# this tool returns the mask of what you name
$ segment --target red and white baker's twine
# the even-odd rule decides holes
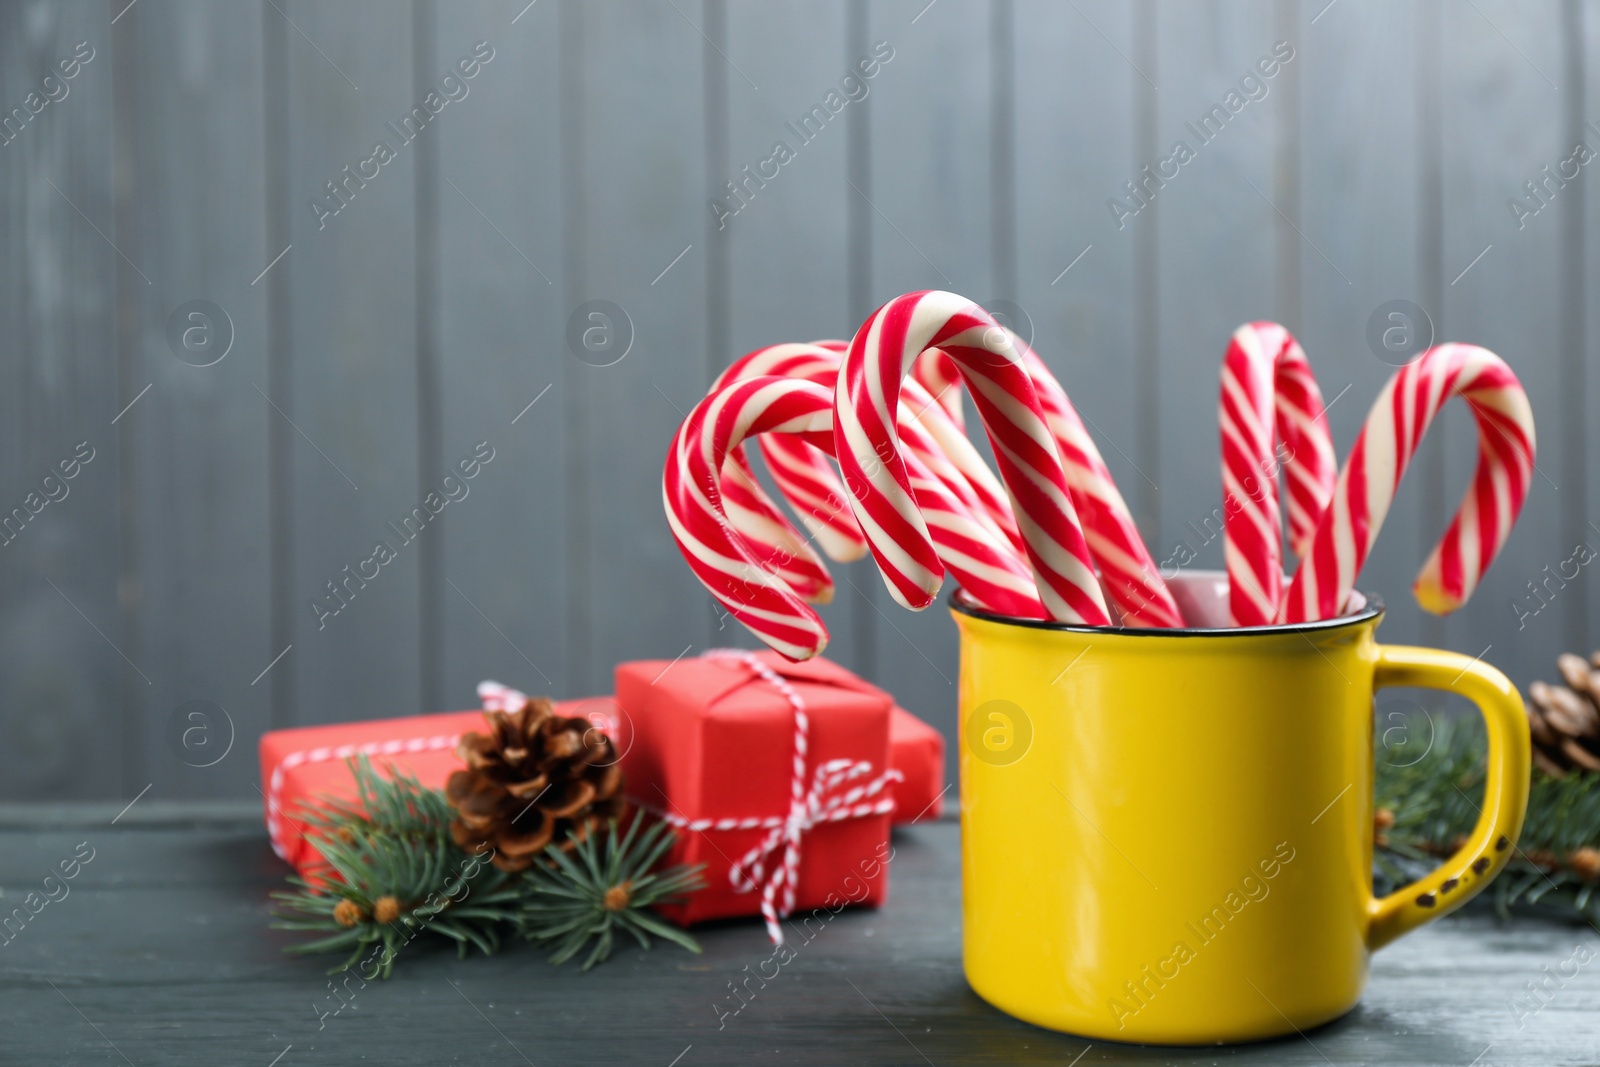
[[[285,859],[289,858],[283,822],[289,816],[279,808],[286,773],[299,766],[335,760],[343,761],[359,754],[378,756],[455,749],[461,734],[446,734],[420,738],[397,739],[353,745],[325,746],[289,753],[273,770],[269,778],[266,798],[269,839],[276,854]],[[515,712],[529,700],[525,694],[494,681],[485,680],[478,685],[478,692],[484,711]]]
[[[807,784],[807,765],[809,722],[805,702],[793,685],[751,653],[735,650],[712,650],[703,654],[708,658],[726,658],[740,662],[783,696],[794,712],[794,750],[789,811],[783,816],[707,819],[690,819],[654,808],[646,809],[676,828],[692,832],[768,829],[762,840],[733,863],[728,876],[737,893],[761,890],[761,911],[770,937],[776,945],[785,941],[779,921],[793,912],[803,836],[819,824],[890,813],[894,808],[893,797],[880,795],[890,783],[903,780],[903,773],[893,768],[840,792],[840,786],[871,776],[876,768],[867,760],[833,759],[816,766]]]
[[[1398,370],[1377,398],[1338,478],[1331,502],[1314,533],[1307,553],[1289,590],[1282,621],[1295,622],[1333,618],[1345,610],[1353,585],[1374,543],[1407,466],[1436,414],[1451,397],[1460,396],[1468,405],[1477,421],[1479,456],[1473,480],[1449,526],[1418,575],[1412,590],[1422,608],[1436,614],[1450,613],[1467,600],[1505,542],[1525,501],[1535,461],[1535,432],[1530,404],[1516,376],[1496,354],[1474,345],[1445,344],[1429,350]]]
[[[1223,361],[1219,409],[1224,505],[1224,551],[1229,580],[1231,621],[1238,626],[1266,625],[1276,620],[1282,604],[1284,561],[1280,536],[1281,515],[1277,484],[1278,469],[1283,468],[1289,499],[1289,540],[1295,554],[1303,557],[1333,490],[1337,466],[1322,396],[1301,346],[1285,328],[1269,321],[1243,324],[1232,336]]]
[[[281,811],[280,804],[286,774],[298,766],[336,760],[343,761],[359,754],[371,756],[394,755],[454,748],[459,740],[459,733],[419,738],[318,747],[307,750],[291,752],[271,770],[266,795],[266,819],[270,842],[276,854],[287,860],[289,855],[283,822],[290,817]]]

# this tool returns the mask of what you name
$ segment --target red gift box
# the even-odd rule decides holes
[[[892,711],[890,723],[891,766],[902,774],[902,779],[891,787],[895,808],[892,818],[895,825],[939,819],[943,811],[943,797],[947,787],[944,780],[944,738],[940,732],[897,705]]]
[[[304,875],[320,863],[320,856],[305,836],[306,826],[299,818],[304,804],[321,800],[324,796],[356,797],[355,785],[345,761],[358,754],[367,754],[381,771],[392,765],[400,772],[416,777],[423,786],[442,789],[451,772],[464,766],[454,752],[461,733],[486,730],[482,710],[475,710],[272,731],[262,736],[259,747],[267,826],[274,850]],[[556,702],[556,715],[585,717],[608,733],[615,718],[615,705],[609,696]]]
[[[668,862],[705,863],[706,888],[662,911],[683,926],[715,918],[763,913],[775,938],[777,914],[852,903],[880,904],[886,897],[891,798],[886,788],[898,777],[889,767],[892,698],[844,669],[820,658],[794,664],[772,653],[729,653],[684,660],[625,663],[616,669],[617,739],[630,797],[676,826],[679,835]]]
[[[617,739],[633,798],[679,824],[680,841],[668,862],[706,862],[712,886],[667,913],[682,924],[758,911],[763,895],[758,889],[737,893],[729,876],[735,860],[761,843],[791,813],[795,711],[782,694],[736,659],[623,664],[618,670],[619,692],[627,677],[628,715],[611,696],[557,702],[557,714],[584,717]],[[811,787],[817,769],[835,758],[869,769],[820,797],[818,802],[843,801],[881,777],[881,791],[834,806],[800,835],[794,907],[838,906],[840,900],[877,905],[886,894],[886,823],[938,818],[943,805],[943,738],[938,732],[891,702],[888,695],[824,659],[796,665],[767,654],[756,659],[795,687],[809,719],[807,760],[801,766],[803,787]],[[364,752],[383,770],[391,766],[437,789],[462,765],[454,750],[461,733],[485,729],[479,710],[273,731],[261,738],[260,754],[267,826],[274,850],[305,875],[321,861],[299,818],[303,805],[330,796],[353,798],[356,790],[345,760]],[[497,707],[522,695],[485,682],[484,703]],[[767,878],[784,863],[780,848],[757,876],[752,863],[746,879]],[[709,822],[712,828],[692,831],[683,823]],[[886,762],[897,774],[880,774]]]

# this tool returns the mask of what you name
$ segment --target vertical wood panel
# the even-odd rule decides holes
[[[1145,428],[1138,423],[1139,392],[1156,386],[1135,373],[1135,320],[1145,295],[1134,281],[1135,231],[1131,225],[1119,231],[1106,204],[1133,175],[1137,129],[1132,84],[1140,77],[1128,60],[1138,61],[1130,6],[1119,3],[1077,3],[1078,9],[1041,0],[1022,0],[1016,12],[1017,190],[1019,267],[1017,301],[1031,317],[1035,348],[1054,372],[1084,419],[1127,501],[1136,504],[1145,485],[1136,456]],[[1140,529],[1158,563],[1165,555],[1153,523],[1143,522]],[[1069,106],[1069,101],[1093,101],[1095,106]]]
[[[0,515],[31,512],[45,492],[40,482],[87,440],[95,458],[65,485],[69,495],[42,508],[0,550],[0,778],[0,794],[9,799],[118,796],[129,785],[122,755],[138,747],[137,722],[118,713],[123,684],[144,682],[111,645],[129,647],[116,596],[119,561],[118,434],[111,422],[121,408],[114,317],[120,259],[115,251],[111,157],[112,81],[110,17],[104,6],[33,3],[0,6],[0,108],[30,110],[29,97],[81,41],[88,41],[95,57],[71,80],[65,98],[44,105],[0,150],[0,246],[5,284],[0,286],[0,342],[10,374],[0,405]]]
[[[666,448],[686,406],[704,392],[707,355],[704,249],[694,249],[662,276],[677,255],[703,236],[705,207],[703,74],[706,44],[696,20],[705,18],[701,6],[602,3],[583,6],[583,94],[584,272],[568,293],[567,316],[592,299],[618,304],[631,320],[633,339],[625,358],[609,366],[590,365],[567,352],[572,402],[586,412],[581,436],[569,434],[565,447],[580,449],[587,499],[577,524],[586,542],[587,564],[572,576],[592,618],[592,646],[566,680],[576,691],[609,688],[612,666],[620,660],[678,654],[710,643],[714,624],[701,589],[682,561],[661,513],[660,479]]]
[[[423,710],[419,707],[418,604],[423,558],[416,541],[442,533],[425,525],[407,539],[390,528],[424,504],[418,488],[414,219],[418,145],[394,131],[415,105],[411,7],[373,2],[336,6],[279,3],[296,30],[287,36],[289,116],[288,219],[293,250],[277,269],[287,268],[291,292],[292,394],[276,401],[272,418],[291,420],[294,500],[292,585],[293,636],[300,723]],[[326,182],[350,181],[347,204],[320,227],[310,199],[329,196]],[[396,156],[362,187],[343,175],[371,156],[381,140]],[[381,541],[397,555],[362,587],[359,569]],[[347,605],[321,622],[312,599],[333,598],[329,582],[336,582]],[[421,128],[420,138],[437,137],[457,116],[450,105]]]
[[[1079,9],[1038,0],[1025,0],[1017,6],[1017,193],[1020,264],[1017,300],[1031,318],[1035,348],[1052,369],[1085,419],[1126,500],[1137,501],[1143,477],[1135,458],[1142,430],[1137,421],[1136,397],[1141,390],[1155,387],[1134,374],[1134,325],[1139,298],[1133,278],[1134,234],[1131,225],[1118,230],[1106,203],[1134,173],[1136,126],[1130,83],[1139,76],[1124,57],[1136,55],[1130,8],[1117,3],[1079,4]],[[1153,525],[1141,528],[1157,561],[1163,558]],[[1104,98],[1104,106],[1063,107],[1065,101]]]
[[[130,11],[116,26],[117,63],[126,64],[133,91],[121,120],[137,126],[132,157],[119,159],[117,173],[129,186],[118,216],[118,231],[139,246],[139,267],[155,284],[130,279],[139,325],[128,388],[151,388],[117,424],[131,442],[133,554],[123,593],[139,636],[141,666],[154,685],[133,687],[130,702],[145,723],[148,774],[155,797],[240,795],[241,767],[247,775],[256,737],[268,723],[268,688],[250,684],[270,662],[268,569],[267,406],[251,384],[266,385],[264,287],[253,283],[280,249],[268,249],[264,227],[262,27],[257,9],[165,0]],[[225,715],[178,713],[180,704],[201,700],[221,707]],[[209,310],[178,314],[197,299],[222,309],[222,317]],[[173,315],[180,324],[176,352],[168,335]]]
[[[1229,335],[1240,323],[1275,315],[1274,255],[1279,217],[1269,199],[1274,191],[1276,109],[1285,103],[1281,91],[1247,104],[1204,143],[1188,124],[1200,127],[1202,114],[1223,102],[1261,57],[1270,54],[1275,38],[1272,8],[1263,2],[1223,5],[1160,7],[1157,70],[1149,73],[1157,87],[1156,145],[1165,159],[1181,139],[1197,154],[1155,195],[1156,218],[1134,217],[1129,226],[1159,225],[1160,442],[1159,471],[1148,472],[1159,487],[1160,545],[1182,541],[1198,552],[1196,566],[1221,567],[1219,438],[1217,407],[1219,368]],[[1311,284],[1344,284],[1335,273],[1322,264],[1305,275]]]
[[[1579,190],[1570,185],[1519,230],[1506,201],[1565,155],[1562,98],[1556,86],[1562,71],[1560,8],[1553,4],[1527,8],[1485,1],[1474,8],[1445,5],[1442,30],[1444,175],[1443,259],[1448,338],[1480,344],[1502,355],[1522,380],[1533,406],[1541,452],[1522,520],[1472,601],[1445,621],[1446,645],[1470,655],[1481,654],[1520,684],[1552,673],[1554,653],[1563,647],[1563,598],[1580,593],[1573,585],[1555,592],[1551,605],[1520,627],[1510,603],[1569,556],[1573,547],[1561,529],[1564,432],[1560,313],[1560,241]],[[1458,402],[1445,412],[1443,496],[1447,517],[1471,477],[1476,455],[1476,434],[1470,412]],[[1482,260],[1461,274],[1487,248]]]
[[[432,493],[439,507],[466,499],[467,486],[459,480],[443,483],[444,460],[440,312],[442,296],[440,229],[441,141],[449,124],[436,125],[437,137],[417,137],[414,171],[414,314],[417,498],[424,501]],[[442,707],[442,675],[444,560],[449,521],[432,523],[433,536],[417,539],[419,569],[417,644],[420,709]],[[433,0],[412,0],[412,99],[424,100],[432,93],[439,107],[467,100],[471,87],[455,73],[448,84],[434,68],[439,5]],[[475,469],[470,464],[459,473]]]
[[[97,458],[0,553],[0,795],[24,797],[250,794],[237,769],[263,727],[465,706],[483,675],[565,695],[607,690],[615,661],[751,640],[717,614],[681,560],[660,513],[659,472],[670,434],[716,370],[747,349],[778,340],[848,335],[872,306],[919,287],[1022,306],[1036,344],[1085,414],[1159,561],[1184,541],[1218,566],[1216,373],[1229,332],[1246,319],[1280,317],[1304,342],[1326,393],[1341,457],[1391,368],[1368,349],[1368,316],[1392,298],[1423,304],[1443,339],[1483,343],[1511,361],[1533,398],[1543,454],[1523,520],[1476,599],[1444,623],[1419,612],[1408,586],[1470,475],[1474,425],[1455,404],[1420,452],[1360,584],[1387,597],[1386,640],[1436,642],[1487,659],[1524,684],[1600,631],[1592,564],[1519,629],[1517,607],[1585,541],[1600,549],[1600,471],[1587,422],[1600,407],[1600,345],[1585,306],[1596,265],[1594,181],[1579,179],[1519,227],[1506,202],[1570,153],[1600,99],[1585,65],[1600,40],[1600,13],[1580,0],[1209,4],[969,0],[740,4],[392,4],[217,6],[182,0],[0,6],[0,110],[18,106],[55,62],[87,38],[97,57],[0,152],[0,341],[15,370],[0,407],[0,517],[85,439]],[[830,655],[880,682],[954,738],[955,633],[941,605],[916,615],[894,607],[871,566],[837,566]],[[707,201],[762,160],[879,40],[895,57],[720,231]],[[173,708],[194,697],[226,707],[237,737],[224,771],[187,768],[171,748]],[[219,365],[194,368],[170,352],[166,317],[190,299],[213,300],[231,316],[234,347]],[[1207,145],[1187,129],[1285,36],[1296,58]],[[569,345],[569,318],[593,299],[621,305],[634,336],[620,363]],[[496,55],[409,145],[392,129],[480,39]],[[392,529],[483,439],[496,459],[412,541]],[[1181,137],[1199,151],[1123,228],[1106,207]],[[382,141],[396,154],[321,226],[309,205]],[[396,555],[320,625],[312,605],[382,542]]]
[[[562,606],[566,598],[563,451],[566,352],[562,324],[557,52],[559,10],[539,3],[512,23],[520,8],[441,6],[434,55],[428,69],[441,77],[483,40],[495,49],[495,58],[467,83],[469,94],[441,131],[441,368],[444,455],[425,476],[441,477],[480,441],[489,440],[497,458],[466,486],[469,494],[449,520],[444,590],[443,701],[450,707],[474,706],[476,682],[490,676],[527,691],[577,695],[564,679],[565,644]]]
[[[586,369],[565,345],[565,312],[576,307],[575,293],[588,292],[589,192],[586,170],[587,128],[587,20],[581,0],[562,0],[557,16],[559,85],[562,230],[562,318],[561,388],[566,392],[561,405],[565,444],[562,454],[565,489],[562,516],[567,543],[563,560],[566,576],[563,682],[569,690],[585,685],[593,656],[593,606],[589,578],[592,561],[587,527],[591,482],[587,452],[582,443],[588,441],[592,419],[583,373]]]
[[[872,308],[907,291],[934,288],[957,292],[981,303],[996,298],[993,252],[992,169],[988,154],[992,146],[991,9],[985,2],[942,2],[934,6],[910,1],[869,5],[870,38],[894,48],[894,57],[877,77],[872,100],[871,188],[865,191],[873,211]],[[895,694],[905,707],[947,729],[954,724],[957,637],[942,599],[921,613],[909,613],[893,602],[876,573],[851,577],[870,594],[876,628],[873,680]]]
[[[1323,391],[1337,453],[1342,464],[1374,400],[1404,355],[1379,356],[1368,346],[1368,321],[1382,306],[1399,299],[1424,307],[1435,322],[1441,315],[1423,286],[1419,234],[1425,232],[1421,173],[1426,140],[1420,132],[1417,21],[1415,5],[1346,0],[1311,23],[1314,12],[1303,20],[1296,43],[1301,84],[1299,113],[1289,119],[1300,124],[1300,227],[1317,242],[1314,250],[1287,226],[1301,274],[1299,321],[1288,324],[1303,343]],[[1420,562],[1417,552],[1424,512],[1423,471],[1418,466],[1399,495],[1357,586],[1382,594],[1388,610],[1381,634],[1387,642],[1423,643],[1422,613],[1407,591]],[[1323,254],[1340,267],[1349,281],[1328,270]]]
[[[1596,409],[1585,401],[1596,378],[1588,352],[1588,279],[1595,276],[1586,271],[1586,244],[1594,216],[1588,198],[1594,182],[1577,182],[1560,236],[1559,269],[1561,283],[1559,306],[1561,319],[1560,360],[1563,459],[1561,480],[1568,486],[1559,517],[1563,542],[1575,547],[1580,544],[1600,553],[1600,522],[1591,527],[1593,502],[1599,498],[1590,493],[1590,481],[1600,464],[1590,456],[1589,442],[1597,440],[1585,414]],[[1562,157],[1569,157],[1581,143],[1592,152],[1600,152],[1600,136],[1588,127],[1590,87],[1586,22],[1583,0],[1563,0],[1561,7],[1561,35]],[[1568,647],[1589,651],[1592,634],[1589,617],[1597,584],[1586,566],[1573,583],[1561,615]]]
[[[772,343],[850,337],[856,328],[846,283],[849,240],[847,198],[857,196],[848,185],[849,121],[875,98],[879,82],[892,74],[893,64],[860,83],[867,93],[804,140],[799,122],[832,93],[848,100],[839,83],[862,55],[851,52],[843,0],[831,2],[732,7],[730,12],[729,57],[761,86],[757,94],[730,68],[722,78],[730,100],[729,156],[722,171],[707,176],[709,194],[726,197],[725,181],[744,180],[743,167],[755,170],[782,143],[796,154],[765,187],[749,186],[754,198],[711,239],[725,241],[729,248],[731,341],[722,364],[755,348]],[[876,580],[865,564],[828,563],[837,588],[834,602],[818,607],[831,636],[826,655],[853,670],[871,669],[857,626],[857,585]],[[751,637],[730,618],[715,639],[754,648]]]
[[[1577,356],[1586,368],[1585,386],[1581,401],[1586,412],[1600,411],[1600,317],[1595,314],[1590,297],[1595,280],[1600,278],[1600,236],[1593,232],[1600,219],[1600,181],[1583,180],[1584,210],[1582,284],[1577,290],[1580,295],[1578,325],[1581,342]],[[1593,59],[1600,48],[1600,11],[1592,0],[1578,4],[1582,35],[1579,45],[1585,63],[1583,104],[1584,128],[1577,136],[1600,151],[1600,136],[1589,123],[1600,126],[1600,120],[1587,117],[1600,115],[1600,63]],[[1583,528],[1578,535],[1600,553],[1600,459],[1592,454],[1600,445],[1600,427],[1592,426],[1592,419],[1580,419],[1573,444],[1580,447],[1587,460],[1587,491]],[[1573,651],[1587,651],[1600,642],[1600,580],[1592,572],[1593,562],[1585,570],[1580,590],[1586,605],[1587,639],[1574,641]],[[1585,167],[1591,170],[1600,159]]]
[[[293,481],[295,433],[285,418],[267,418],[270,583],[269,638],[270,669],[255,684],[269,687],[271,727],[282,728],[294,723],[297,700],[298,660],[289,656],[295,632],[297,597],[293,581],[294,504]],[[267,248],[286,249],[291,247],[289,126],[290,112],[288,40],[291,30],[275,4],[263,0],[260,7],[264,104],[262,139],[264,155],[265,231]],[[293,386],[291,271],[274,268],[260,279],[267,310],[263,331],[267,370],[260,388],[279,403],[291,399]]]

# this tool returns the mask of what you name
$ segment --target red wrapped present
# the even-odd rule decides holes
[[[724,653],[683,660],[626,663],[616,668],[617,740],[631,798],[675,826],[679,835],[668,862],[705,863],[707,887],[663,912],[683,925],[723,917],[762,914],[775,941],[783,938],[778,919],[792,911],[842,907],[844,903],[880,904],[886,896],[891,797],[887,788],[901,776],[889,767],[891,697],[847,671],[820,658],[794,664],[773,653]]]
[[[298,817],[304,804],[329,796],[354,798],[356,788],[345,761],[358,754],[367,754],[380,769],[391,765],[428,787],[442,789],[451,772],[464,765],[454,752],[461,733],[485,729],[482,710],[474,710],[273,731],[262,736],[259,747],[267,826],[274,850],[305,876],[321,859],[305,835],[306,826]],[[615,705],[609,696],[556,702],[557,715],[585,717],[608,733],[615,720]]]
[[[891,789],[895,804],[892,821],[897,824],[940,819],[943,809],[943,797],[947,787],[944,780],[944,738],[940,732],[902,708],[894,706],[890,722],[891,764],[903,777]]]

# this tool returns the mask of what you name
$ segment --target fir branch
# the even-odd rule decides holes
[[[1395,762],[1380,747],[1376,757],[1375,807],[1393,813],[1393,825],[1380,835],[1374,858],[1374,891],[1384,894],[1427,873],[1441,858],[1454,852],[1476,824],[1482,797],[1486,748],[1481,727],[1475,729],[1452,720],[1414,717],[1404,725],[1408,736],[1431,736],[1432,743],[1422,757],[1408,763]],[[1488,895],[1501,917],[1527,913],[1600,925],[1600,900],[1588,851],[1600,844],[1600,773],[1576,772],[1557,779],[1534,769],[1527,815],[1514,855]]]
[[[646,909],[653,904],[673,901],[704,886],[700,867],[679,866],[663,872],[649,873],[675,839],[665,822],[653,823],[640,833],[644,815],[637,812],[624,835],[613,820],[601,846],[594,834],[580,841],[573,837],[575,860],[559,849],[546,850],[555,866],[536,865],[525,874],[528,890],[523,904],[522,933],[530,940],[556,946],[550,962],[560,964],[573,957],[594,937],[595,943],[582,968],[586,970],[609,956],[616,932],[630,934],[643,948],[650,948],[649,934],[668,940],[698,954],[701,950],[691,936],[652,917]]]
[[[531,940],[562,939],[552,962],[564,962],[595,936],[601,938],[586,960],[585,969],[609,956],[614,930],[626,932],[648,949],[650,933],[698,952],[694,939],[644,912],[649,905],[677,898],[702,886],[697,867],[651,871],[675,840],[669,828],[659,822],[641,831],[642,814],[619,839],[616,824],[576,845],[579,865],[554,846],[529,871],[511,874],[491,865],[490,856],[470,853],[456,844],[448,830],[455,813],[445,795],[390,767],[385,779],[363,754],[348,762],[356,784],[356,798],[324,797],[298,813],[323,861],[307,877],[289,876],[292,889],[271,894],[279,903],[273,928],[321,933],[323,937],[289,946],[287,952],[350,952],[329,974],[363,964],[362,978],[389,977],[400,950],[423,932],[453,943],[463,958],[474,947],[485,954],[497,953],[506,933],[520,933]]]

